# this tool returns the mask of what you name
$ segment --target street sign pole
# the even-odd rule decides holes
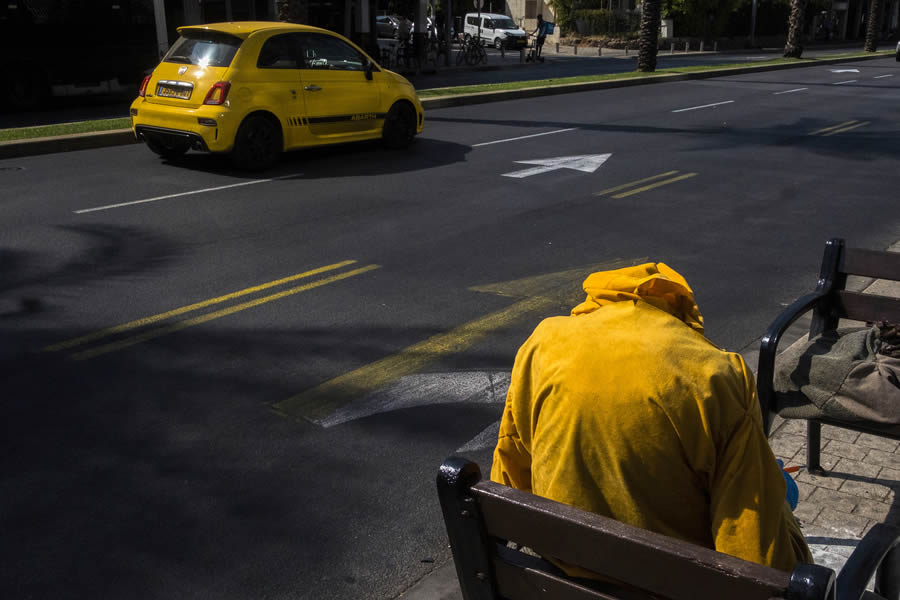
[[[478,29],[477,38],[480,43],[481,31],[481,9],[483,5],[483,0],[474,0],[474,3],[478,11]]]

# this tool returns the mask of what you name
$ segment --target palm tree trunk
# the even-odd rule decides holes
[[[879,34],[879,22],[880,4],[879,0],[871,0],[869,6],[865,44],[864,48],[866,52],[876,52]]]
[[[661,0],[643,0],[641,12],[638,64],[637,69],[643,72],[655,72],[658,47],[658,40],[660,25]]]
[[[805,19],[805,12],[807,0],[791,0],[791,9],[789,19],[789,27],[787,40],[784,52],[784,57],[789,58],[801,58],[803,50],[802,40],[803,34],[803,26]]]

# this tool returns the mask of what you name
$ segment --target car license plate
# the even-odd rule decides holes
[[[157,96],[161,97],[183,99],[190,99],[194,85],[186,82],[160,81],[157,86]]]

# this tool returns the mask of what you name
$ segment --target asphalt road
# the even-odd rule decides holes
[[[428,111],[425,132],[408,152],[389,152],[371,144],[292,153],[264,178],[231,172],[224,161],[198,153],[168,165],[138,145],[0,161],[0,292],[3,445],[0,461],[0,596],[7,598],[393,598],[448,556],[433,486],[437,465],[499,418],[501,402],[430,404],[430,397],[408,398],[401,408],[372,402],[378,386],[423,373],[444,373],[448,386],[472,372],[509,370],[518,346],[541,317],[563,313],[581,298],[579,270],[646,260],[666,262],[692,283],[712,341],[735,351],[754,343],[787,302],[814,286],[824,240],[839,235],[858,247],[885,248],[900,238],[900,211],[897,207],[900,67],[891,59],[689,81]],[[521,172],[559,158],[569,167],[526,176]],[[472,454],[485,465],[489,449]]]

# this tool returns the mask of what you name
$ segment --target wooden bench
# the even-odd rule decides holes
[[[792,574],[756,564],[633,526],[482,479],[478,465],[464,458],[450,457],[442,464],[437,479],[438,494],[464,600],[616,600],[696,600],[700,599],[755,600],[782,598],[787,600],[856,599],[864,597],[865,586],[877,571],[879,589],[894,599],[900,592],[900,530],[879,524],[873,527],[854,552],[838,577],[831,568],[801,563]],[[507,540],[532,549],[538,554],[595,572],[609,583],[568,577],[549,561],[507,548]]]
[[[844,240],[837,238],[827,241],[816,290],[795,301],[776,318],[762,337],[757,376],[757,386],[765,430],[768,436],[773,414],[778,414],[785,418],[801,418],[807,420],[807,470],[812,474],[825,475],[820,463],[821,425],[827,424],[900,441],[900,426],[889,426],[856,422],[851,423],[828,417],[815,409],[813,405],[781,407],[774,389],[775,368],[778,343],[787,329],[804,314],[812,310],[812,320],[809,331],[809,339],[824,332],[837,329],[840,319],[875,322],[880,321],[900,322],[900,298],[855,292],[846,289],[848,275],[854,275],[896,281],[900,281],[900,253],[859,249],[846,247]]]

